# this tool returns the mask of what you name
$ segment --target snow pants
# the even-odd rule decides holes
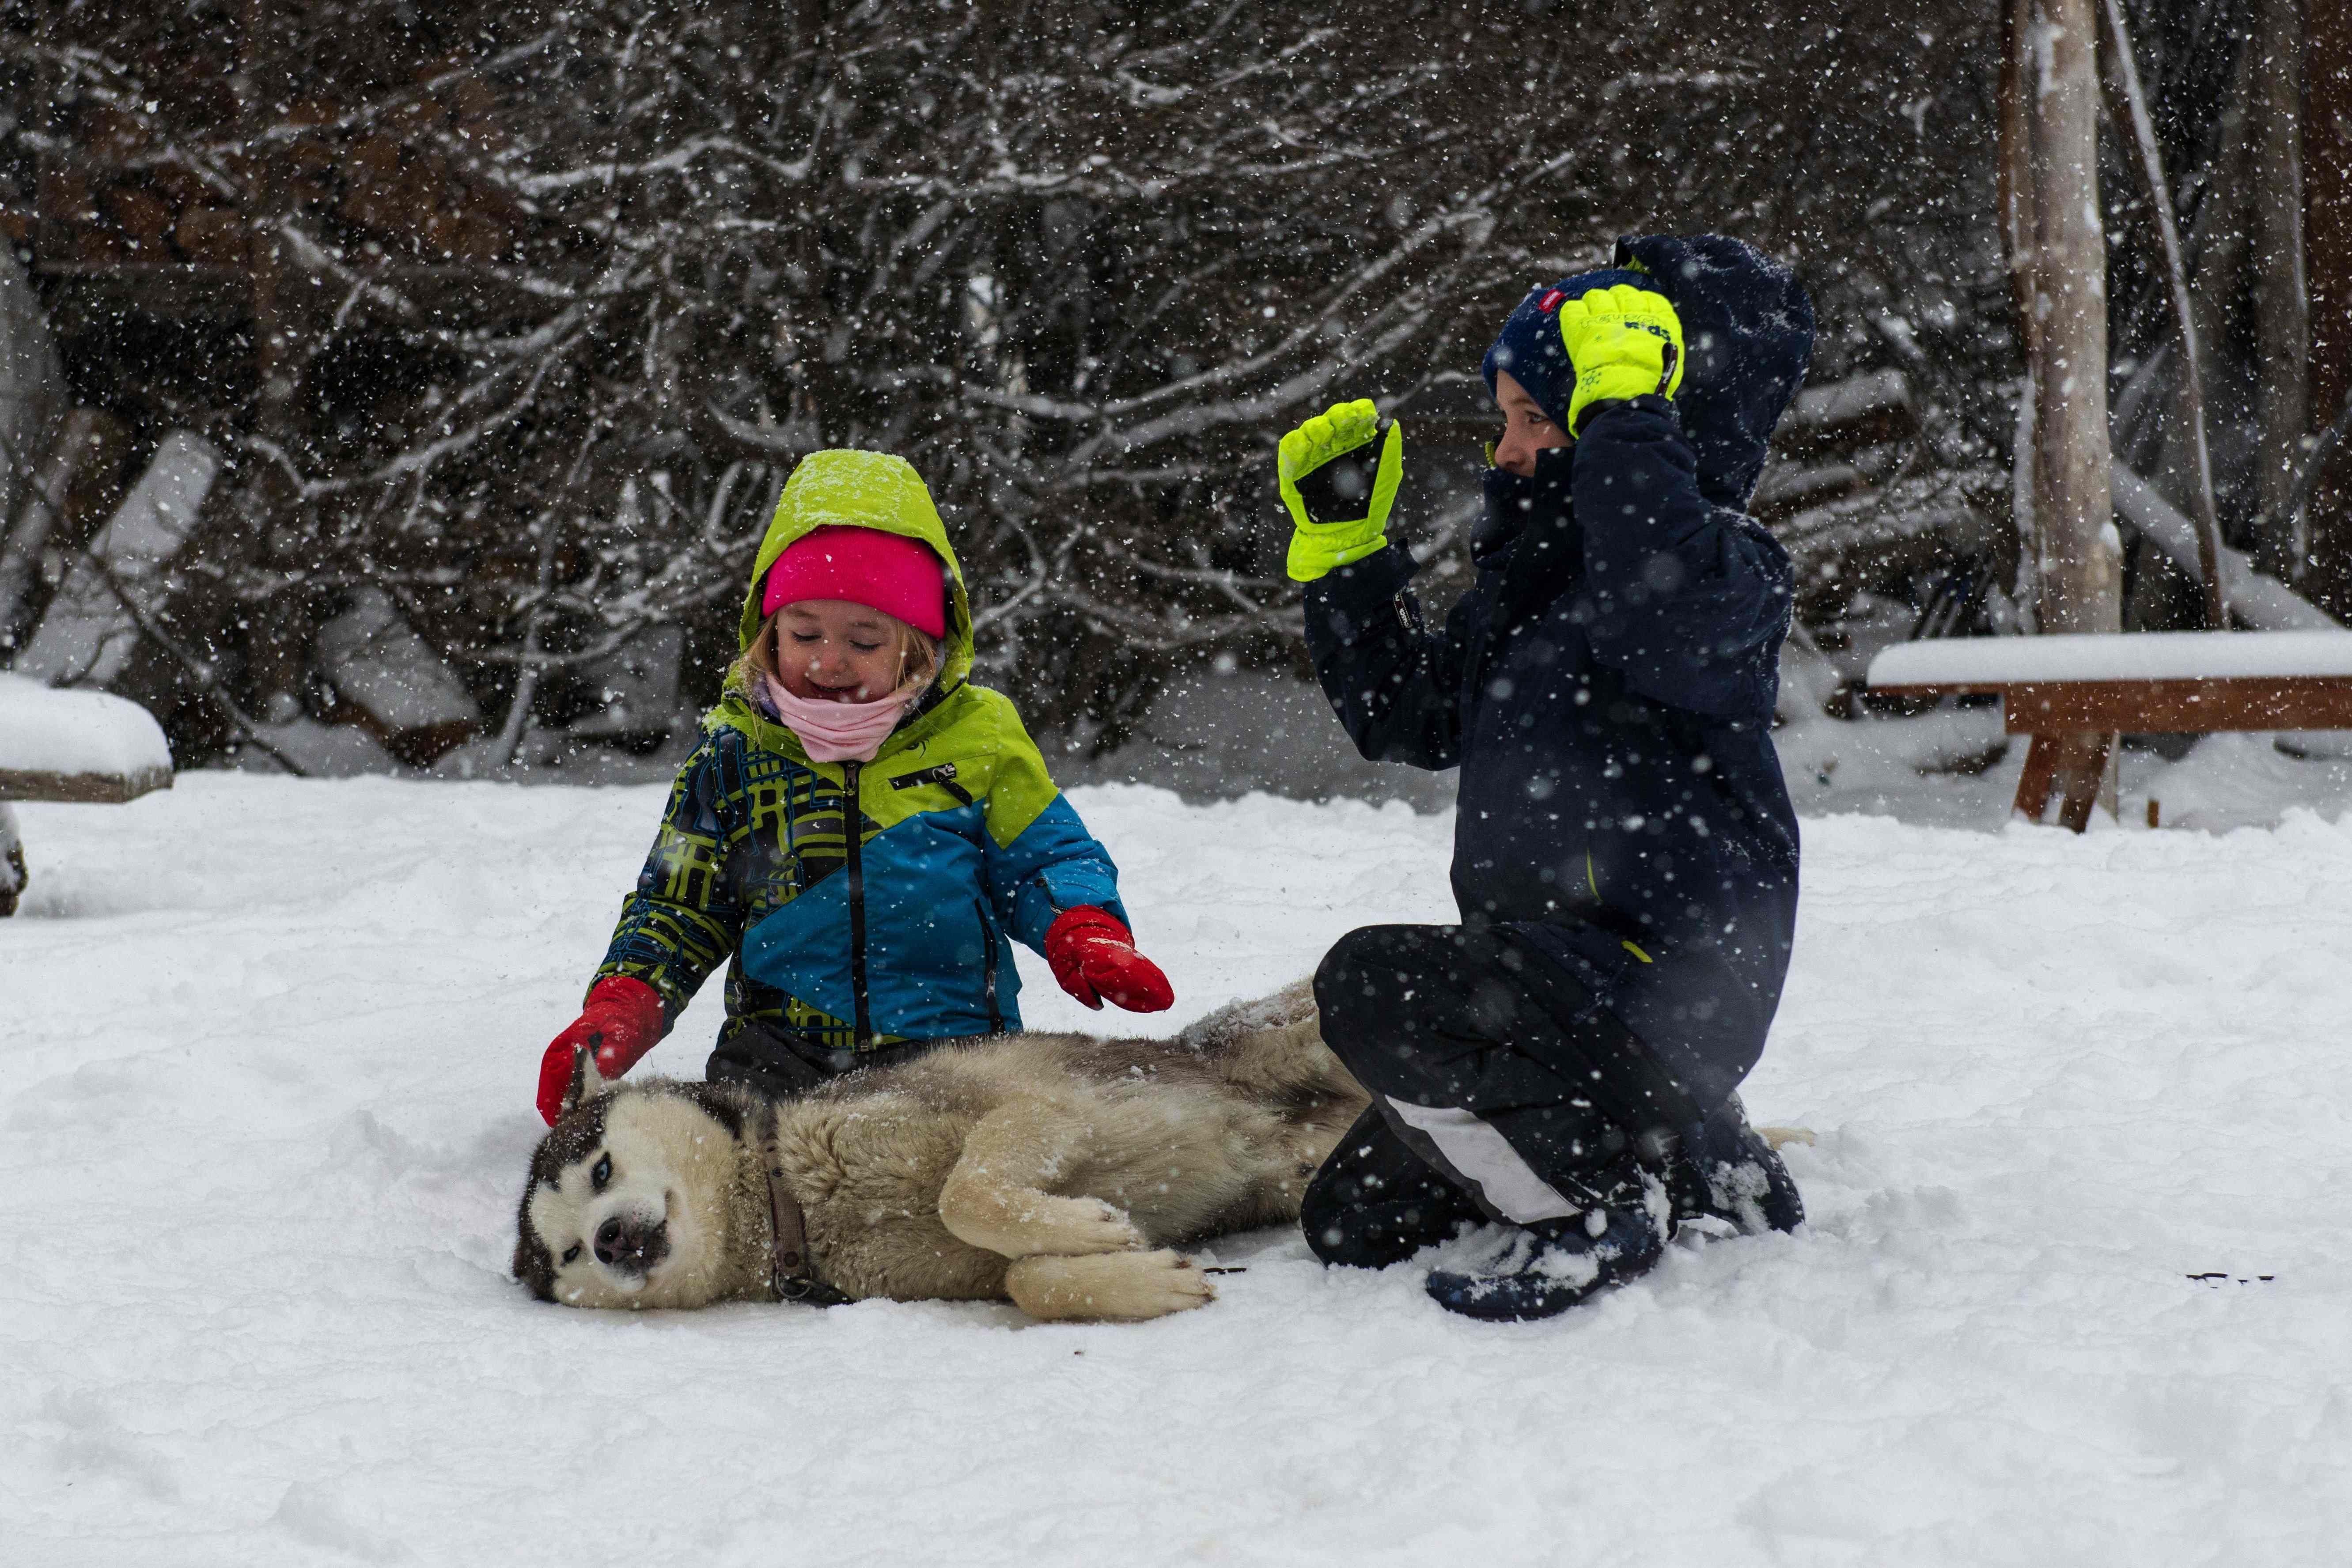
[[[1323,1038],[1374,1098],[1369,1110],[1311,1182],[1301,1212],[1307,1242],[1324,1261],[1380,1268],[1452,1234],[1462,1222],[1489,1218],[1524,1225],[1622,1202],[1642,1170],[1664,1174],[1679,1133],[1706,1114],[1661,1060],[1575,976],[1508,923],[1484,927],[1381,925],[1350,931],[1323,959],[1315,980]]]
[[[920,1041],[859,1051],[829,1049],[799,1034],[753,1020],[724,1033],[705,1067],[708,1082],[740,1082],[768,1100],[793,1099],[831,1079],[860,1068],[895,1066],[925,1053],[937,1042]]]

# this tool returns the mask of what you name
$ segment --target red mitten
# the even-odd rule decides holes
[[[661,1039],[663,1029],[663,1009],[658,993],[644,981],[614,974],[594,984],[580,1016],[554,1039],[543,1055],[537,1100],[539,1111],[551,1126],[560,1119],[572,1077],[575,1049],[589,1050],[598,1074],[608,1079],[620,1078]]]
[[[1056,980],[1069,994],[1089,1007],[1098,1009],[1106,999],[1129,1011],[1151,1012],[1168,1009],[1173,1002],[1173,990],[1160,968],[1136,950],[1129,928],[1103,909],[1081,905],[1061,912],[1045,935],[1045,951]]]

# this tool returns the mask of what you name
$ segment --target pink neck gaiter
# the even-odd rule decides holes
[[[907,710],[929,685],[929,676],[917,676],[880,700],[865,702],[845,702],[799,698],[771,676],[765,679],[765,693],[782,722],[795,733],[813,762],[871,761]]]

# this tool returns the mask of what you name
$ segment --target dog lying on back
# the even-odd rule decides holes
[[[1214,1289],[1177,1246],[1225,1232],[1297,1220],[1307,1182],[1368,1102],[1364,1092],[1320,1040],[1310,988],[1302,983],[1265,1000],[1225,1007],[1167,1042],[1032,1033],[947,1044],[903,1066],[852,1074],[791,1100],[769,1102],[740,1086],[652,1079],[606,1086],[579,1059],[566,1112],[536,1150],[520,1209],[514,1273],[541,1300],[597,1308],[690,1308],[736,1299],[1010,1300],[1039,1320],[1145,1320],[1206,1303]]]

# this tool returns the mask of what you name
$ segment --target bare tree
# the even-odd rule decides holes
[[[2289,501],[2304,458],[2312,410],[2309,394],[2310,299],[2305,240],[2302,128],[2305,90],[2305,19],[2301,0],[2261,0],[2252,48],[2257,52],[2250,184],[2254,221],[2253,285],[2260,428],[2258,496],[2262,519],[2258,542],[2265,570],[2291,579],[2299,568]]]
[[[2099,197],[2097,136],[2096,21],[2090,0],[2021,0],[2013,34],[2025,51],[2014,80],[2025,105],[2003,128],[2021,127],[2032,225],[2030,258],[2024,268],[2028,312],[2035,323],[2032,347],[2034,538],[2041,629],[2051,632],[2117,630],[2120,626],[2120,542],[2112,521],[2106,398],[2106,261]]]
[[[2172,186],[2167,176],[2120,0],[2104,0],[2113,49],[2111,62],[2123,101],[2123,116],[2130,126],[2159,237],[2177,322],[2186,426],[2191,451],[2195,527],[2205,626],[2227,630],[2229,621],[2221,564],[2222,548],[2215,494],[2204,388],[2203,354],[2189,271],[2176,222]]]

